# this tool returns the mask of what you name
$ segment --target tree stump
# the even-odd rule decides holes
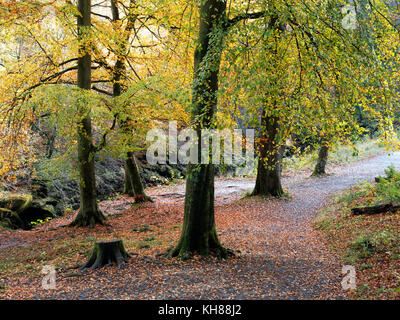
[[[118,267],[124,263],[127,262],[130,256],[126,251],[123,244],[122,240],[118,239],[108,240],[100,241],[96,242],[93,250],[91,256],[87,262],[80,267],[82,269],[88,268],[91,269],[95,269],[100,268],[104,266],[111,266],[115,262]]]

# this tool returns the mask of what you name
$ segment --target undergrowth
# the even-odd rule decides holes
[[[388,212],[380,214],[352,216],[351,208],[391,202],[400,202],[400,171],[396,171],[392,165],[385,170],[385,175],[377,178],[375,183],[363,182],[353,187],[336,197],[314,220],[314,227],[320,231],[322,237],[327,244],[328,248],[338,255],[344,264],[353,265],[356,269],[357,289],[347,292],[350,299],[400,299],[400,236],[399,232],[400,226],[400,212],[394,213]]]

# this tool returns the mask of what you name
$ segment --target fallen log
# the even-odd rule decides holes
[[[352,214],[355,215],[362,215],[367,214],[367,215],[383,213],[388,212],[392,212],[392,213],[397,211],[400,210],[400,205],[395,205],[392,203],[387,203],[389,204],[384,204],[367,207],[353,208],[351,210]]]

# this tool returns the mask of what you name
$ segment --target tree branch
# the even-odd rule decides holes
[[[268,12],[269,11],[260,11],[262,12],[245,13],[238,15],[230,20],[229,18],[225,26],[225,29],[227,29],[233,26],[241,21],[251,19],[256,19],[267,16]]]
[[[113,123],[112,124],[110,128],[106,130],[102,136],[100,141],[98,145],[93,145],[93,149],[96,153],[100,151],[106,146],[107,142],[107,137],[108,133],[115,129],[116,123],[116,121],[117,115],[114,115]]]

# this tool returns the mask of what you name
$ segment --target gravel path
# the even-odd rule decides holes
[[[388,154],[383,154],[357,162],[347,166],[337,166],[333,169],[328,167],[329,175],[318,179],[313,178],[309,178],[309,174],[300,174],[282,179],[282,183],[284,187],[289,189],[291,194],[297,191],[297,188],[312,188],[317,189],[322,188],[323,194],[329,195],[333,193],[350,187],[360,181],[371,180],[376,176],[384,174],[384,169],[393,164],[397,170],[400,168],[400,152]],[[240,179],[236,178],[232,179],[223,178],[215,180],[215,195],[217,203],[223,203],[227,201],[232,203],[232,196],[238,198],[254,188],[254,179]],[[180,184],[175,186],[169,186],[161,188],[161,193],[159,187],[149,192],[150,194],[161,202],[170,202],[180,199],[184,200],[185,188],[185,184]]]
[[[224,246],[237,250],[238,256],[225,261],[218,261],[214,259],[199,260],[195,259],[187,262],[139,256],[119,270],[112,268],[104,268],[79,277],[67,278],[61,277],[57,283],[57,290],[50,291],[38,290],[29,298],[74,299],[342,299],[344,293],[340,286],[342,265],[339,260],[328,251],[311,225],[311,221],[332,195],[361,181],[370,180],[382,173],[389,164],[395,164],[396,168],[400,168],[400,152],[389,156],[385,154],[343,167],[335,168],[330,176],[320,178],[294,177],[283,181],[293,198],[289,200],[268,199],[264,200],[252,198],[234,201],[253,187],[254,181],[248,179],[236,180],[216,180],[216,212],[217,228]],[[169,201],[183,200],[184,186],[179,185],[164,189],[156,196],[159,207]],[[40,287],[40,279],[29,281],[29,285]],[[235,220],[230,218],[234,212]],[[27,284],[21,283],[21,287]]]

